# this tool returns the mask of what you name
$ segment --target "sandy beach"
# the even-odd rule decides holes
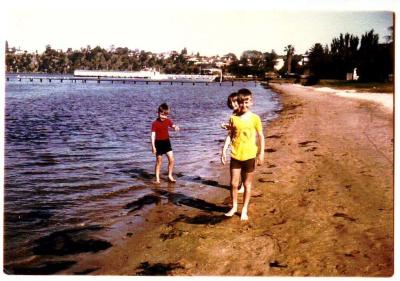
[[[231,218],[222,216],[229,206],[228,166],[224,167],[225,172],[214,182],[215,192],[196,198],[183,198],[179,204],[167,204],[149,211],[144,219],[147,227],[123,233],[120,241],[112,241],[113,247],[99,253],[82,255],[79,264],[60,274],[123,275],[155,275],[290,276],[392,276],[394,269],[394,252],[393,130],[393,109],[375,101],[342,97],[328,90],[318,92],[315,88],[297,86],[289,84],[271,84],[272,89],[279,93],[283,104],[280,116],[265,128],[266,144],[265,164],[258,168],[247,222],[240,222],[240,214]],[[167,189],[154,190],[162,197],[175,196],[172,185]]]

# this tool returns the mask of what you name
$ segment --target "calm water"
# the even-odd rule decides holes
[[[229,118],[230,112],[226,105],[226,98],[232,92],[244,87],[251,89],[255,98],[254,112],[260,114],[264,123],[275,117],[274,111],[279,107],[277,95],[253,82],[221,85],[163,84],[143,84],[79,83],[48,81],[39,82],[19,81],[13,79],[6,83],[5,156],[5,265],[33,257],[32,249],[38,239],[60,230],[82,225],[114,225],[123,213],[126,204],[149,193],[154,174],[154,157],[151,152],[150,139],[150,124],[156,117],[156,111],[159,104],[166,102],[171,106],[171,119],[182,128],[180,132],[170,132],[176,161],[175,172],[181,175],[179,181],[182,187],[187,182],[191,188],[183,191],[191,196],[204,191],[194,184],[194,178],[211,179],[215,178],[219,161],[219,154],[225,134],[219,124]],[[162,172],[167,170],[165,158]]]

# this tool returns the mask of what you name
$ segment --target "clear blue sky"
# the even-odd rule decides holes
[[[352,0],[321,1],[307,0],[269,2],[253,0],[241,1],[237,0],[167,1],[152,0],[142,1],[126,1],[122,0],[104,1],[77,0],[61,1],[37,0],[33,1],[19,0],[5,5],[5,38],[11,46],[20,47],[24,50],[42,52],[48,43],[55,49],[65,50],[69,47],[76,49],[87,46],[108,48],[112,45],[155,52],[161,52],[175,50],[179,51],[186,47],[191,52],[206,55],[223,55],[229,52],[239,55],[245,50],[256,50],[264,52],[274,49],[278,54],[282,54],[285,46],[289,44],[295,45],[296,53],[303,53],[312,47],[314,43],[328,44],[341,33],[349,33],[359,36],[372,29],[379,34],[381,41],[389,34],[388,27],[393,25],[392,13],[396,5],[389,5],[387,1],[373,1],[368,4],[364,1]]]

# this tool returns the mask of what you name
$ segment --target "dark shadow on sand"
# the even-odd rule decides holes
[[[161,198],[159,196],[153,195],[145,195],[145,196],[137,200],[132,202],[125,205],[125,209],[130,209],[128,213],[129,213],[142,209],[145,205],[158,204],[160,201],[161,203]]]
[[[185,194],[171,192],[163,190],[156,190],[155,192],[167,198],[168,198],[169,202],[170,202],[178,206],[184,205],[187,206],[210,212],[220,212],[225,213],[229,211],[229,207],[219,206],[215,204],[199,199],[184,195]]]
[[[185,175],[182,173],[176,173],[175,175],[179,180],[181,182],[187,182],[206,185],[209,186],[221,188],[225,189],[230,190],[230,186],[228,185],[223,185],[213,180],[205,179],[199,176],[191,176]],[[142,168],[131,168],[129,169],[122,169],[121,172],[128,174],[131,178],[139,180],[146,182],[152,181],[156,178],[154,173],[150,173],[144,169]],[[163,173],[162,176],[167,176],[167,173]]]
[[[230,190],[230,186],[228,185],[224,185],[220,184],[216,181],[212,180],[208,180],[203,178],[199,176],[188,176],[181,173],[177,173],[176,175],[180,180],[181,181],[193,182],[194,183],[206,185],[216,187],[225,189]]]
[[[136,273],[138,275],[155,276],[160,275],[162,276],[169,275],[170,272],[175,269],[181,269],[185,268],[178,263],[168,263],[170,264],[158,263],[151,264],[148,262],[142,262],[137,269],[137,270],[141,270]]]
[[[231,218],[224,215],[200,215],[193,217],[189,217],[185,215],[180,215],[179,217],[170,223],[171,224],[178,222],[184,222],[189,224],[202,225],[215,225],[220,223],[223,221],[230,219]]]

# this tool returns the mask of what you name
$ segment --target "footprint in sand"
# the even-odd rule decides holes
[[[278,139],[282,137],[282,135],[269,135],[271,136],[267,136],[266,138],[272,139],[275,138],[273,139]]]
[[[356,221],[356,219],[344,213],[336,213],[332,216],[335,217],[340,217],[352,222]]]
[[[319,142],[313,140],[311,141],[306,141],[298,143],[299,147],[303,148],[307,148],[303,151],[308,152],[312,152],[318,149],[316,148],[318,147],[314,146],[316,144]],[[313,144],[311,147],[308,145]],[[316,154],[315,156],[317,156]],[[320,156],[319,154],[318,156]]]
[[[318,143],[318,141],[306,141],[298,143],[300,147],[306,147],[309,145],[307,144],[314,143]]]
[[[273,183],[276,181],[265,179],[266,178],[262,178],[258,179],[259,182],[264,183]]]

